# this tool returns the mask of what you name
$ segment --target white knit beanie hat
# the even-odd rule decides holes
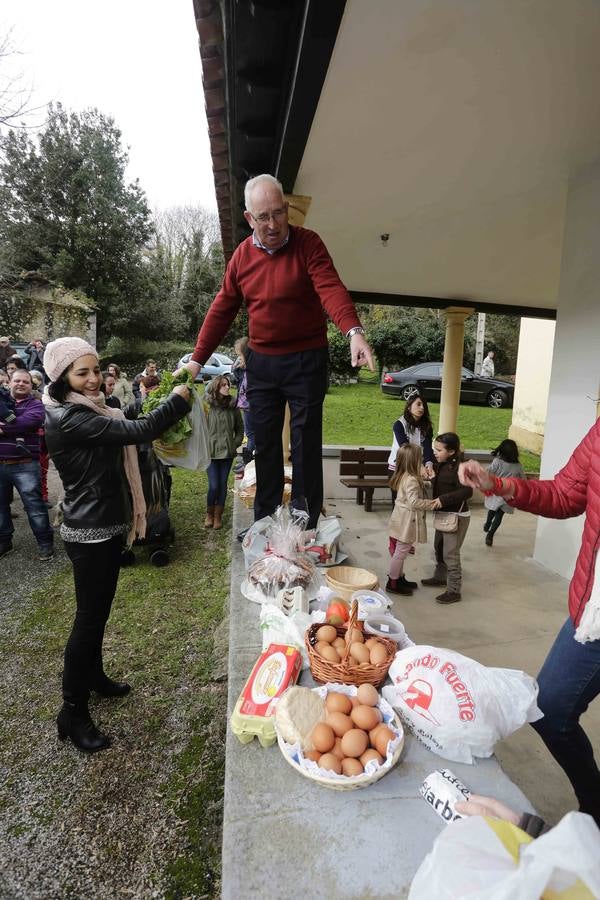
[[[64,371],[77,359],[88,354],[95,356],[98,360],[97,351],[86,341],[77,337],[63,337],[48,343],[45,349],[43,364],[46,372],[52,382],[56,382]]]

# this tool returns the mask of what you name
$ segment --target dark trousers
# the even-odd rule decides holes
[[[496,510],[488,510],[484,531],[486,531],[491,537],[497,531],[501,524],[504,515],[504,511],[500,509]]]
[[[322,408],[327,386],[327,371],[328,349],[323,348],[273,356],[249,350],[246,358],[247,380],[247,394],[255,431],[255,458],[257,485],[254,509],[256,519],[272,514],[282,501],[284,482],[283,458],[281,437],[284,421],[286,401],[290,408],[291,456],[293,470],[292,487],[292,506],[309,511],[308,527],[316,527],[323,501],[322,444]]]
[[[72,562],[77,606],[73,626],[64,652],[63,697],[72,702],[85,702],[95,682],[103,673],[102,646],[105,628],[110,612],[117,585],[123,541],[121,535],[99,543],[87,543],[65,542],[66,552]]]
[[[571,620],[567,619],[545,661],[537,679],[539,687],[538,704],[545,717],[532,724],[555,759],[564,770],[574,789],[582,812],[590,813],[600,828],[600,776],[591,744],[579,721],[580,717],[600,692],[600,639],[581,644],[574,637],[575,629]]]
[[[209,486],[207,497],[207,506],[224,506],[226,501],[228,476],[233,462],[233,458],[226,458],[224,459],[212,459],[207,471]]]

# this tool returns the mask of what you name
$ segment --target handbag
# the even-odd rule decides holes
[[[435,510],[433,514],[433,524],[435,530],[445,533],[455,533],[458,529],[458,512],[454,512],[439,510]],[[464,502],[460,507],[459,512],[463,510]]]

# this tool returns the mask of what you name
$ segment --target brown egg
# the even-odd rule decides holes
[[[342,761],[342,774],[349,776],[356,776],[362,774],[364,771],[363,765],[355,758],[344,758]]]
[[[319,722],[314,727],[311,733],[311,739],[315,749],[322,753],[326,753],[332,749],[334,745],[336,736],[331,726],[323,722]]]
[[[326,644],[321,650],[320,655],[325,659],[331,662],[336,663],[340,663],[340,657],[335,648],[330,645]]]
[[[304,752],[304,757],[318,763],[319,759],[322,754],[316,750],[312,750]]]
[[[328,713],[335,712],[339,712],[349,716],[352,707],[351,698],[348,696],[339,692],[331,691],[327,694],[325,706]]]
[[[325,770],[334,772],[338,774],[342,774],[342,767],[340,759],[332,753],[324,753],[319,760],[319,766]]]
[[[354,707],[360,704],[357,697],[355,696],[354,696],[349,699],[351,699],[352,707]]]
[[[375,737],[375,749],[385,758],[387,754],[388,743],[396,737],[395,733],[386,725],[382,725]]]
[[[366,646],[371,650],[373,646],[380,642],[374,637],[369,637],[365,642],[365,646]]]
[[[372,747],[376,746],[375,742],[376,742],[377,735],[379,731],[383,726],[383,723],[379,723],[381,724],[375,726],[375,728],[369,731],[369,740]]]
[[[328,625],[323,625],[318,629],[316,633],[316,637],[318,641],[325,641],[330,644],[338,637],[337,631],[335,627]]]
[[[370,658],[369,650],[361,643],[355,642],[350,645],[350,654],[352,658],[356,663],[369,662]]]
[[[359,668],[363,669],[367,669],[370,668],[371,664],[372,663],[368,662],[364,661],[366,662],[362,662],[359,664]]]
[[[314,646],[315,650],[321,655],[324,648],[327,648],[333,646],[328,643],[324,641],[317,641],[315,645]]]
[[[359,758],[365,751],[368,745],[368,737],[367,733],[358,728],[353,728],[347,732],[342,738],[342,748],[345,757]]]
[[[379,699],[379,695],[375,687],[370,684],[363,684],[358,687],[357,698],[360,704],[373,707],[377,706]]]
[[[369,748],[361,755],[360,760],[361,764],[366,768],[367,763],[372,759],[375,759],[379,765],[382,765],[384,761],[383,757],[378,753],[375,749]]]
[[[381,665],[387,660],[388,656],[388,650],[381,644],[375,645],[370,652],[370,660],[373,665]]]
[[[327,715],[327,724],[329,724],[337,736],[341,738],[345,733],[354,727],[353,721],[349,716],[339,712],[332,712]]]
[[[352,629],[348,629],[346,637],[346,641],[351,644],[355,642],[364,643],[364,638],[363,633],[360,629],[356,628]]]
[[[350,717],[355,726],[366,731],[372,731],[381,721],[381,716],[378,709],[371,706],[360,705],[353,708]]]
[[[335,744],[333,748],[330,752],[340,759],[340,761],[344,759],[344,754],[341,748],[341,738],[336,737]]]
[[[346,647],[346,643],[342,637],[338,637],[333,641],[332,646],[336,648],[341,655],[344,651]]]

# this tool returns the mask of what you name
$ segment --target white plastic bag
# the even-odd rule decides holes
[[[206,469],[211,462],[208,445],[208,429],[202,399],[197,388],[193,387],[191,393],[192,407],[188,417],[193,431],[188,438],[176,444],[168,444],[161,442],[160,438],[153,442],[153,449],[160,460],[168,465],[194,470]]]
[[[592,818],[584,814],[573,812],[566,815],[555,828],[535,840],[515,826],[501,820],[478,816],[453,822],[437,837],[431,852],[425,857],[413,880],[408,900],[532,900],[543,898],[558,900],[591,900],[600,896],[600,833]]]
[[[489,757],[493,752],[495,743],[515,731],[526,722],[535,721],[543,716],[537,705],[538,685],[532,677],[518,670],[487,667],[452,650],[421,645],[398,651],[389,671],[393,685],[384,687],[382,692],[411,730],[430,750],[447,759],[457,762],[472,763],[474,756]]]
[[[261,607],[260,614],[260,625],[262,633],[262,646],[264,651],[271,643],[282,644],[294,647],[299,650],[302,656],[302,668],[305,669],[309,667],[308,657],[304,641],[305,630],[312,624],[311,614],[298,612],[294,616],[289,617],[275,605],[265,602]]]

